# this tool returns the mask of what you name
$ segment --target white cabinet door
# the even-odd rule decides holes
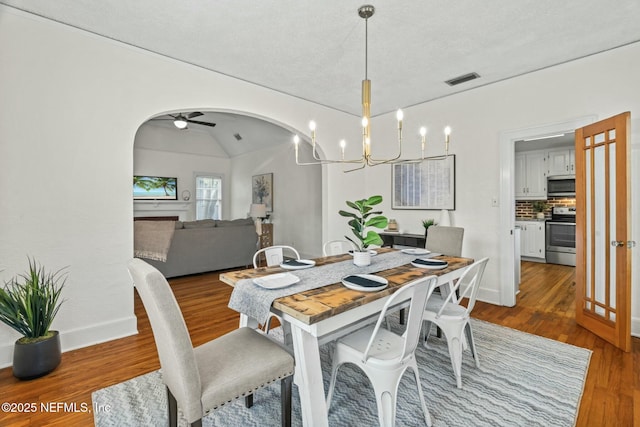
[[[548,150],[548,176],[559,175],[566,175],[575,174],[575,149],[557,149],[557,150]]]
[[[541,151],[526,152],[516,153],[514,157],[515,161],[514,166],[514,179],[515,189],[514,194],[517,200],[535,200],[546,199],[546,178],[547,174],[546,161],[547,152]]]
[[[527,181],[528,189],[527,196],[530,198],[541,198],[546,199],[546,181],[545,152],[532,152],[527,154]]]
[[[521,228],[521,257],[539,258],[544,259],[545,257],[545,229],[544,222],[530,221],[516,221],[515,224]]]
[[[525,154],[515,154],[515,160],[514,169],[515,175],[514,179],[515,189],[515,197],[518,199],[526,199],[527,180],[526,171],[527,173],[526,162],[526,158]]]

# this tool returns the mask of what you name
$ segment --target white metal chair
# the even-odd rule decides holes
[[[427,303],[424,315],[424,320],[427,324],[424,346],[428,347],[427,343],[432,323],[436,324],[444,333],[447,342],[453,369],[456,379],[457,387],[462,389],[461,374],[462,357],[464,341],[463,333],[466,334],[466,338],[477,368],[480,365],[474,341],[470,322],[470,314],[475,304],[478,291],[488,258],[483,258],[470,266],[453,286],[453,290],[446,297],[442,294],[435,294]],[[464,298],[469,298],[466,308],[458,303]]]
[[[345,254],[350,250],[355,250],[357,249],[353,243],[347,240],[333,240],[324,243],[323,248],[323,255],[326,256]]]
[[[157,269],[138,258],[129,261],[128,268],[148,315],[161,364],[163,381],[167,387],[169,422],[171,426],[177,426],[177,407],[181,409],[190,426],[202,426],[202,416],[244,395],[246,407],[251,407],[253,403],[253,392],[277,380],[281,380],[282,426],[291,426],[291,386],[294,369],[294,359],[287,350],[261,333],[246,327],[241,328],[194,348],[179,306],[167,281]]]
[[[284,245],[273,245],[256,251],[253,257],[253,264],[254,268],[258,268],[260,259],[259,258],[260,254],[264,254],[265,258],[267,267],[275,266],[280,264],[284,261],[284,257],[285,251],[289,251],[295,254],[296,259],[300,259],[300,255],[296,249],[290,246]]]
[[[429,276],[417,280],[397,290],[389,299],[384,306],[375,325],[371,325],[356,331],[338,340],[334,353],[331,380],[327,397],[327,408],[330,408],[339,367],[345,363],[351,363],[363,370],[372,383],[376,398],[380,426],[395,426],[397,391],[401,378],[409,366],[413,371],[426,424],[431,427],[431,418],[425,402],[415,357],[415,350],[419,342],[423,316],[426,304],[437,283],[436,276]],[[381,327],[388,309],[406,300],[410,300],[408,319],[405,332],[402,336]]]
[[[295,255],[296,259],[300,259],[300,255],[296,249],[290,246],[284,245],[273,245],[256,251],[253,257],[253,267],[258,269],[260,261],[260,254],[264,254],[267,268],[268,267],[280,265],[284,260],[284,255],[285,251],[289,251]],[[279,320],[280,324],[284,326],[282,319],[278,316],[271,314],[263,328],[267,335],[271,327],[271,322],[274,317]]]

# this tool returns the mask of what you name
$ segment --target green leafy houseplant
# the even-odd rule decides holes
[[[355,238],[345,236],[345,238],[353,243],[357,247],[358,251],[363,251],[371,245],[382,245],[383,241],[379,234],[375,231],[366,229],[372,227],[383,229],[388,225],[388,219],[382,215],[382,211],[373,211],[373,206],[380,204],[383,200],[381,195],[376,195],[368,198],[354,201],[346,201],[346,204],[356,213],[343,210],[339,210],[339,214],[344,217],[351,218],[348,223]]]
[[[62,269],[52,273],[45,271],[44,267],[32,259],[29,259],[29,272],[18,276],[5,283],[4,288],[0,288],[0,320],[24,336],[17,341],[24,343],[36,342],[47,338],[53,335],[49,329],[63,301],[59,299],[66,280],[66,275]]]
[[[532,208],[534,212],[542,212],[546,210],[549,206],[546,201],[538,200],[533,202],[532,203]]]
[[[430,218],[428,219],[426,219],[422,220],[422,224],[426,231],[430,226],[436,225],[435,220]]]

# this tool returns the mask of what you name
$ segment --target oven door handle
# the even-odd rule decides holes
[[[574,222],[559,222],[547,221],[546,224],[551,225],[571,225],[575,226],[577,224]]]

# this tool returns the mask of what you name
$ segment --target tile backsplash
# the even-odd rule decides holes
[[[515,201],[515,216],[519,218],[536,218],[536,212],[533,211],[532,205],[533,201],[526,200],[528,201]],[[546,220],[551,218],[551,211],[552,207],[556,206],[560,206],[575,207],[575,198],[557,197],[551,197],[545,201],[549,206],[547,210],[544,211]]]

